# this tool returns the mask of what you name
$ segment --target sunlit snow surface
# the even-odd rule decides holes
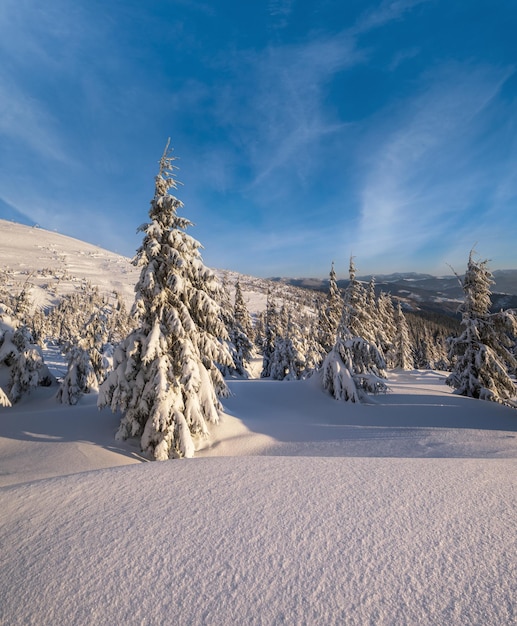
[[[516,549],[517,413],[510,408],[454,396],[438,373],[417,371],[390,375],[391,394],[375,398],[370,405],[355,406],[333,401],[312,382],[234,381],[222,424],[214,429],[211,441],[191,461],[141,462],[135,442],[115,443],[116,415],[95,409],[94,396],[85,396],[75,408],[59,406],[44,389],[12,409],[0,409],[1,539],[2,546],[0,624],[508,624],[515,623],[517,564]]]

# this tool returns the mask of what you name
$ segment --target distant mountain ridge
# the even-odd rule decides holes
[[[455,314],[463,299],[463,291],[458,278],[454,275],[449,275],[438,277],[429,274],[410,272],[374,276],[377,294],[382,291],[388,293],[401,302],[406,310],[440,312]],[[517,309],[517,270],[495,270],[493,274],[495,282],[492,288],[492,304],[494,310],[507,309]],[[276,282],[319,291],[326,291],[328,286],[328,279],[302,278],[282,278],[277,277],[270,279]],[[350,282],[346,279],[341,279],[337,281],[339,288],[345,288]],[[370,281],[373,275],[365,275],[357,278],[366,283]]]

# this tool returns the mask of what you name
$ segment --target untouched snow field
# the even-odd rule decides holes
[[[186,624],[438,624],[517,624],[517,411],[453,395],[437,371],[391,372],[391,393],[362,406],[339,403],[320,391],[313,381],[280,382],[260,380],[230,382],[233,396],[225,401],[225,418],[193,460],[143,463],[136,442],[117,442],[112,438],[119,419],[108,411],[97,412],[94,395],[84,397],[76,408],[56,404],[50,389],[41,389],[12,409],[0,409],[0,493],[2,562],[0,568],[0,624]]]

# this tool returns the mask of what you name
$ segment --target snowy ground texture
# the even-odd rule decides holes
[[[95,409],[95,396],[84,397],[76,408],[57,405],[50,389],[40,390],[11,409],[0,409],[0,508],[1,512],[0,623],[12,625],[135,624],[268,624],[508,625],[517,623],[517,411],[453,395],[438,372],[416,372],[390,374],[391,393],[362,406],[339,403],[322,393],[312,381],[280,382],[254,380],[231,382],[233,396],[225,401],[226,416],[194,460],[143,463],[134,441],[122,445],[113,439],[118,417]]]

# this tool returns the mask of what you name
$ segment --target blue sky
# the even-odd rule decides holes
[[[472,246],[497,269],[517,267],[517,5],[514,0],[394,0],[373,2],[353,0],[188,1],[142,0],[2,0],[0,7],[0,217],[35,223],[133,257],[142,237],[135,229],[147,220],[158,161],[169,136],[178,159],[179,198],[185,203],[183,214],[196,224],[188,232],[202,243],[205,264],[260,276],[327,276],[333,260],[339,277],[347,274],[349,255],[354,254],[359,273],[419,271],[441,274],[464,270]]]

